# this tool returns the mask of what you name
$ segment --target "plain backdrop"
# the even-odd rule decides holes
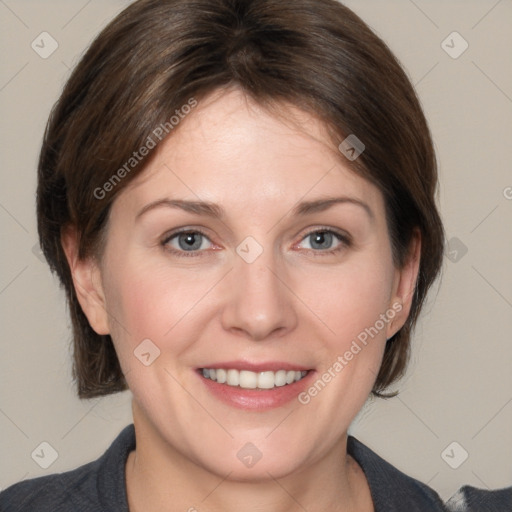
[[[448,240],[440,286],[435,287],[414,336],[412,360],[407,375],[399,384],[398,398],[368,402],[350,432],[401,470],[432,486],[446,500],[462,483],[489,489],[512,485],[512,61],[512,2],[508,0],[391,0],[345,1],[386,41],[404,65],[419,94],[433,132],[440,169],[440,205]],[[73,66],[93,38],[129,2],[118,0],[1,0],[0,9],[1,73],[0,77],[1,127],[0,141],[2,157],[0,203],[1,247],[0,294],[2,345],[0,364],[0,489],[20,480],[74,468],[98,457],[131,419],[130,392],[84,402],[77,399],[71,377],[70,332],[63,293],[38,252],[34,204],[37,156],[49,112]],[[46,31],[59,46],[45,59],[31,45]],[[34,455],[44,442],[49,443],[58,456],[51,466],[43,470]]]

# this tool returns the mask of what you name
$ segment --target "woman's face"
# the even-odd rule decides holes
[[[217,474],[246,479],[283,476],[345,450],[345,432],[367,398],[378,372],[386,340],[404,324],[416,269],[394,269],[382,195],[376,187],[350,171],[341,155],[328,139],[320,122],[293,107],[282,111],[300,121],[302,129],[260,108],[234,89],[201,102],[162,144],[144,171],[115,200],[108,223],[107,240],[99,267],[92,261],[79,263],[74,282],[92,272],[82,285],[81,302],[93,327],[100,333],[110,333],[134,400],[134,419],[153,433],[163,448]],[[203,370],[215,369],[215,379],[203,377]]]

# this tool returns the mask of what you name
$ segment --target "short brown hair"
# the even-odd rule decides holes
[[[395,265],[401,267],[406,260],[415,228],[422,236],[420,269],[410,314],[404,326],[387,342],[384,358],[372,392],[383,397],[383,390],[403,374],[408,358],[411,334],[428,290],[438,274],[442,260],[444,233],[435,202],[437,183],[436,160],[429,129],[413,86],[386,44],[353,12],[335,0],[138,0],[125,9],[98,35],[74,70],[50,116],[40,155],[38,171],[37,209],[40,244],[52,270],[56,272],[67,293],[74,334],[74,374],[81,399],[122,391],[127,388],[110,336],[93,332],[78,302],[61,242],[61,229],[72,224],[79,235],[79,259],[94,254],[108,219],[108,212],[116,196],[142,171],[145,165],[135,165],[110,187],[104,187],[138,149],[154,138],[155,127],[169,126],[169,118],[192,98],[197,101],[221,87],[236,86],[260,104],[270,107],[280,102],[290,103],[318,117],[330,130],[334,144],[338,145],[352,133],[365,144],[365,151],[354,161],[345,160],[355,171],[372,182],[383,192]]]

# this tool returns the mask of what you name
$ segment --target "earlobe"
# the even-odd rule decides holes
[[[387,339],[391,338],[394,334],[400,330],[405,323],[409,315],[414,297],[420,264],[421,254],[421,235],[418,229],[416,229],[412,238],[407,259],[402,269],[396,269],[390,308],[397,312],[392,321],[388,324],[387,331]]]
[[[76,230],[71,227],[68,227],[62,231],[61,238],[61,243],[66,256],[72,277],[76,295],[84,313],[95,332],[101,335],[110,334],[105,297],[103,291],[102,280],[99,267],[93,256],[85,259],[79,259],[78,254],[78,241]]]

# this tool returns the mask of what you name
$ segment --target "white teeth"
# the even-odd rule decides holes
[[[263,389],[272,389],[275,385],[275,380],[276,380],[274,372],[270,371],[266,371],[264,372],[260,372],[258,376],[258,383],[257,381],[258,386],[256,387]]]
[[[245,370],[239,371],[235,369],[202,369],[203,377],[210,379],[222,384],[226,384],[234,387],[238,386],[245,389],[271,389],[288,385],[300,380],[307,375],[307,371],[280,370],[276,372],[271,371],[255,372]]]
[[[227,378],[226,383],[231,386],[237,386],[239,385],[240,377],[240,373],[239,371],[234,369],[229,369],[231,370],[227,370]]]
[[[275,385],[276,387],[280,387],[286,385],[286,376],[287,372],[284,370],[279,370],[279,371],[275,373],[275,379],[274,377]]]
[[[244,370],[239,372],[240,377],[239,378],[239,386],[246,389],[256,389],[258,382],[258,375],[253,372]]]

